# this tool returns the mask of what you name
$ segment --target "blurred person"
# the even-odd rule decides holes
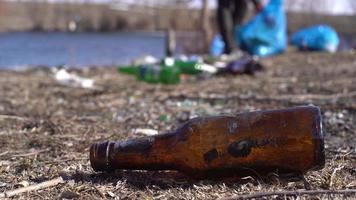
[[[218,0],[217,16],[218,20],[218,25],[220,33],[225,44],[224,54],[231,54],[231,55],[239,53],[234,36],[234,31],[236,26],[241,26],[248,9],[248,2],[252,2],[257,12],[261,11],[263,8],[263,0]]]

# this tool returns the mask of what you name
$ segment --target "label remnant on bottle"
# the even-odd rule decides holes
[[[213,149],[212,149],[207,152],[203,155],[205,162],[209,163],[208,164],[218,157],[218,152],[215,148]]]
[[[280,137],[276,138],[272,138],[254,139],[256,140],[249,139],[239,140],[234,142],[229,145],[227,151],[228,149],[229,154],[230,154],[235,157],[247,157],[251,152],[252,148],[261,148],[268,145],[273,146],[275,147],[280,146],[287,144],[287,139],[285,138]]]
[[[228,147],[228,153],[235,157],[245,157],[249,155],[251,151],[252,145],[252,140],[248,139],[244,140],[242,140],[231,143]]]
[[[235,134],[236,132],[237,127],[238,129],[238,123],[235,121],[231,122],[230,122],[228,126],[229,134]]]

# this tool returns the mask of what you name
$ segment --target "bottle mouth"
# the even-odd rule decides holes
[[[98,172],[99,171],[104,171],[108,172],[113,171],[113,169],[110,163],[109,154],[110,146],[110,142],[108,141],[104,141],[106,142],[101,142],[92,144],[90,148],[90,162],[93,169]]]
[[[315,106],[314,106],[316,111],[315,118],[315,122],[313,130],[313,135],[315,138],[315,160],[316,164],[313,170],[317,170],[322,169],[325,165],[325,157],[324,138],[323,132],[322,117],[321,112],[319,107]]]

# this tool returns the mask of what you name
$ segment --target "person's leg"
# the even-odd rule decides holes
[[[243,22],[243,20],[246,15],[248,8],[248,0],[236,0],[234,1],[234,5],[233,20],[234,26],[241,26]]]
[[[218,7],[217,12],[218,24],[220,31],[220,33],[225,43],[225,46],[224,53],[229,54],[236,48],[235,41],[233,36],[234,30],[234,21],[233,16],[234,4],[234,0],[218,0]]]
[[[250,0],[235,0],[233,16],[234,24],[234,30],[238,30],[243,24],[244,16],[245,18],[248,8],[248,2],[246,2]],[[239,40],[240,44],[238,44],[241,49],[244,49],[244,42]]]

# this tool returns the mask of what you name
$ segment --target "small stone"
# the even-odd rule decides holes
[[[340,119],[344,118],[344,114],[342,113],[338,113],[337,117]]]
[[[32,133],[36,132],[37,127],[33,127],[30,132]]]
[[[74,192],[69,191],[65,191],[61,193],[60,198],[61,199],[74,199],[80,197],[80,195]]]
[[[3,187],[7,186],[7,183],[1,182],[0,182],[0,188]]]
[[[73,146],[73,142],[64,142],[65,145],[69,147],[72,147]]]
[[[23,186],[21,187],[25,187],[29,186],[29,182],[27,181],[22,181],[18,183],[15,185]]]
[[[190,119],[190,112],[186,111],[181,113],[178,115],[178,121],[181,123],[186,121]]]
[[[70,186],[73,187],[75,185],[75,181],[74,180],[70,180],[66,183]]]
[[[324,117],[331,117],[332,113],[330,111],[326,111],[324,115],[326,116]]]

